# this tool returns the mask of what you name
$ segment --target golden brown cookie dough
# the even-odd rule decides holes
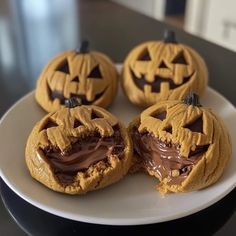
[[[200,95],[202,95],[207,85],[208,79],[208,72],[206,64],[200,55],[193,49],[183,44],[177,43],[175,40],[173,31],[166,31],[165,37],[164,41],[155,41],[145,42],[137,46],[130,52],[125,60],[122,73],[121,84],[126,95],[132,103],[142,107],[147,107],[161,101],[169,99],[174,100],[182,99],[190,92],[194,92]]]
[[[81,104],[86,105],[97,105],[103,107],[109,106],[115,98],[117,91],[118,73],[112,61],[104,54],[94,51],[88,51],[87,44],[84,41],[79,51],[67,51],[59,55],[50,61],[43,70],[37,82],[35,97],[40,106],[48,112],[55,111],[64,106],[64,100],[73,97],[77,97]]]
[[[130,123],[129,129],[134,145],[134,151],[138,166],[145,169],[151,176],[155,176],[160,182],[157,186],[158,191],[162,194],[169,192],[185,192],[197,190],[204,188],[216,182],[222,174],[231,156],[232,150],[230,136],[222,120],[209,108],[201,107],[198,101],[198,96],[194,94],[189,94],[185,101],[179,101],[175,100],[163,101],[150,107],[142,112],[140,116]]]
[[[86,192],[103,188],[118,181],[125,176],[130,166],[133,148],[127,131],[123,125],[111,114],[102,108],[93,105],[87,106],[83,105],[72,108],[63,108],[55,112],[50,113],[38,122],[33,129],[28,139],[26,147],[25,155],[27,166],[33,178],[34,178],[52,190],[69,194],[81,194]]]

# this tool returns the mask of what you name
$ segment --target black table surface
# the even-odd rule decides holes
[[[178,40],[195,48],[205,58],[210,74],[210,86],[221,93],[236,106],[236,87],[234,82],[236,78],[235,64],[236,60],[236,53],[179,30],[109,1],[101,0],[87,0],[75,1],[71,0],[49,1],[36,1],[0,0],[0,112],[1,116],[17,100],[35,87],[35,82],[43,67],[51,57],[64,50],[76,48],[80,43],[82,39],[89,39],[92,48],[102,51],[107,54],[116,62],[122,62],[131,48],[141,42],[152,39],[161,39],[165,28],[170,28],[176,31]],[[125,227],[97,225],[77,222],[58,217],[45,212],[27,203],[10,190],[0,178],[0,189],[2,201],[0,201],[0,235],[76,235],[83,233],[119,234],[125,232],[130,233],[151,234],[155,233],[169,235],[236,235],[236,188],[219,202],[206,209],[187,217],[169,222],[142,226],[129,226]]]

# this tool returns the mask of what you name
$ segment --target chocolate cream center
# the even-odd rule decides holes
[[[192,169],[194,165],[196,165],[208,148],[208,145],[198,146],[195,150],[190,152],[188,157],[182,156],[180,152],[180,144],[174,144],[161,141],[160,139],[149,133],[139,133],[137,129],[134,129],[132,135],[134,143],[134,148],[137,155],[141,158],[144,165],[148,169],[156,172],[161,179],[167,178],[169,179],[168,183],[169,185],[180,184],[188,176]]]
[[[57,177],[61,184],[66,185],[73,183],[75,177],[79,171],[85,172],[89,167],[95,164],[100,161],[106,161],[108,156],[112,155],[116,155],[120,158],[122,157],[124,150],[124,143],[119,130],[115,130],[113,136],[109,137],[101,137],[99,133],[95,133],[82,139],[78,139],[75,143],[73,143],[70,149],[63,152],[57,147],[48,147],[44,149],[40,148],[37,154],[44,157],[50,165],[56,177]]]

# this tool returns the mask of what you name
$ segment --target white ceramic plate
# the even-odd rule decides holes
[[[236,116],[236,109],[223,97],[211,88],[208,88],[205,95],[201,99],[202,104],[212,107],[224,120],[231,133],[233,144],[233,157],[222,178],[215,184],[203,190],[195,192],[180,194],[170,194],[163,199],[154,188],[158,180],[143,174],[137,174],[126,177],[118,183],[104,189],[92,192],[82,196],[73,196],[57,193],[50,190],[31,178],[25,164],[24,157],[24,149],[27,138],[35,123],[46,114],[36,103],[34,99],[34,92],[29,93],[14,105],[5,115],[2,119],[0,125],[0,172],[3,179],[14,192],[27,201],[37,207],[53,214],[78,221],[102,224],[117,225],[134,225],[161,222],[175,219],[192,214],[211,205],[222,198],[236,186],[236,128],[235,124]],[[130,104],[120,91],[118,96],[114,104],[110,110],[127,124],[130,120],[138,114],[140,110]]]

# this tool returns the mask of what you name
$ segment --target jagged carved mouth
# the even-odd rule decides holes
[[[158,93],[161,91],[161,84],[164,83],[168,83],[169,89],[170,90],[176,89],[177,88],[183,85],[188,82],[191,78],[193,76],[194,72],[189,76],[183,78],[183,82],[180,84],[175,84],[172,78],[165,78],[158,75],[155,76],[155,80],[152,82],[150,82],[146,81],[145,76],[144,74],[141,74],[141,77],[137,77],[133,71],[134,70],[130,69],[132,78],[135,84],[140,90],[144,91],[144,86],[146,85],[150,85],[151,87],[151,92]]]
[[[96,101],[102,97],[105,92],[107,88],[106,87],[103,91],[95,95],[94,99],[92,101],[88,101],[85,94],[75,94],[71,93],[70,96],[71,97],[76,97],[79,101],[81,104],[86,105],[90,105],[94,103]],[[51,101],[54,101],[55,99],[59,99],[61,105],[63,105],[65,104],[65,100],[69,98],[65,98],[62,91],[54,90],[53,92],[50,88],[48,84],[48,94]]]

